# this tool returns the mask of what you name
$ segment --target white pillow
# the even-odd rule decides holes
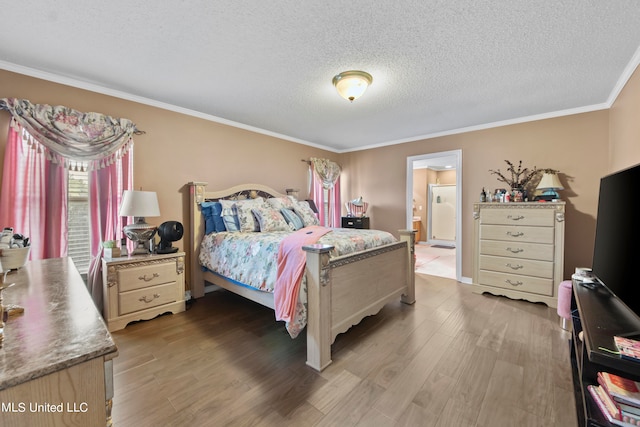
[[[280,212],[280,211],[265,205],[253,208],[252,211],[259,224],[260,232],[283,231],[290,231],[291,229]]]
[[[279,210],[283,208],[293,209],[294,205],[294,201],[291,198],[287,196],[288,197],[275,197],[266,199],[267,203],[274,208]]]
[[[264,199],[260,197],[257,198],[253,199],[240,200],[235,202],[235,209],[236,207],[240,231],[245,232],[256,231],[260,231],[259,225],[251,209],[259,207],[264,205]]]

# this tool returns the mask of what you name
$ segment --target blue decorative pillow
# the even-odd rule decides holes
[[[222,216],[222,206],[220,202],[213,202],[213,210],[215,230],[217,232],[222,232],[226,231],[226,229]]]
[[[280,211],[282,215],[286,221],[293,230],[298,230],[304,227],[304,224],[302,220],[292,209],[282,208]]]
[[[205,202],[201,203],[201,212],[205,218],[205,235],[214,232],[219,232],[226,231],[226,228],[223,219],[221,215],[222,211],[222,206],[220,202]]]

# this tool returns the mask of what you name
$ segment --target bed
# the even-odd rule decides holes
[[[386,303],[398,300],[406,304],[413,304],[415,300],[415,287],[414,232],[410,230],[399,230],[399,237],[390,242],[381,239],[372,247],[345,254],[345,250],[337,251],[336,245],[323,243],[323,241],[344,234],[345,230],[335,229],[313,243],[302,246],[306,258],[303,287],[306,298],[304,305],[306,314],[307,356],[306,364],[319,372],[331,363],[331,346],[338,334],[343,333],[366,317],[378,313]],[[253,288],[242,281],[218,273],[202,266],[201,261],[207,261],[208,251],[218,243],[212,243],[210,239],[221,242],[222,235],[231,233],[205,233],[211,227],[203,215],[203,208],[215,200],[228,205],[229,201],[258,200],[273,202],[287,196],[261,184],[244,184],[220,191],[207,192],[205,182],[190,182],[188,186],[190,190],[190,288],[192,297],[198,298],[219,287],[227,290],[272,309],[276,309],[273,292]],[[264,233],[245,233],[244,239],[253,238]],[[243,269],[235,266],[224,273]]]

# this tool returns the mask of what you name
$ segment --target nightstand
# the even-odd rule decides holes
[[[140,320],[148,320],[166,312],[177,313],[185,310],[184,296],[185,292],[184,265],[185,253],[180,252],[169,254],[154,254],[128,257],[110,258],[102,258],[103,290],[103,313],[105,321],[110,332],[122,329],[130,322]]]
[[[368,229],[370,228],[370,224],[369,217],[341,217],[341,224],[342,228]]]

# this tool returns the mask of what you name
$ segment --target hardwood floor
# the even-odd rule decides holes
[[[198,300],[185,312],[133,324],[113,334],[120,354],[114,361],[115,389],[113,416],[114,426],[368,426],[577,426],[569,356],[568,333],[560,329],[556,311],[545,306],[488,295],[473,295],[466,285],[445,278],[416,274],[417,302],[412,307],[397,302],[389,304],[377,315],[369,317],[346,333],[338,336],[333,346],[333,363],[320,374],[305,366],[306,338],[290,339],[281,322],[275,322],[272,311],[225,291],[215,292]]]

